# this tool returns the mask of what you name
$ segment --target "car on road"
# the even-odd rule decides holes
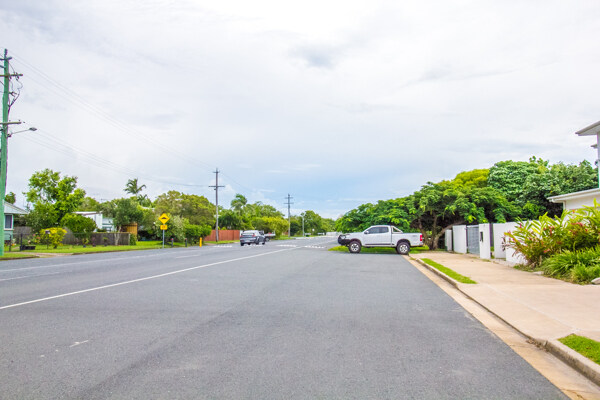
[[[244,244],[256,244],[256,245],[260,244],[265,245],[267,239],[262,231],[254,230],[248,230],[246,231],[242,231],[240,235],[240,245],[244,247]]]
[[[397,253],[404,255],[409,254],[411,246],[423,246],[423,235],[419,233],[405,233],[396,227],[389,225],[375,225],[361,232],[343,234],[338,237],[338,243],[347,246],[351,253],[360,253],[362,247],[394,247]]]

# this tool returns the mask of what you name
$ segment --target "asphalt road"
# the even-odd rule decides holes
[[[103,254],[5,262],[0,264],[0,398],[5,399],[495,399],[565,399],[564,395],[401,256],[329,252],[325,249],[336,244],[328,238],[271,242],[262,247],[232,245]]]

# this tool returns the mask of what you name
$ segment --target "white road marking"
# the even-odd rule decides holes
[[[38,299],[4,306],[0,307],[0,310],[8,309],[35,303],[42,302],[65,297],[111,288],[154,279],[177,274],[202,268],[253,258],[291,250],[294,249],[283,249],[281,250],[276,250],[271,252],[258,254],[244,257],[207,264],[183,269],[137,279],[86,289],[62,294]]]
[[[68,347],[72,348],[76,346],[78,346],[85,343],[89,342],[91,340],[87,340],[80,342],[76,342]]]
[[[7,272],[22,271],[34,269],[50,268],[55,267],[63,267],[67,266],[85,264],[97,262],[106,262],[122,260],[130,259],[154,257],[164,255],[168,255],[165,253],[159,253],[161,254],[156,254],[140,256],[127,257],[113,258],[97,260],[93,260],[77,262],[58,264],[40,266],[9,269],[4,270],[0,269],[0,273]]]

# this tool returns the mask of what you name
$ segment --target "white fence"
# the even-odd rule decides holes
[[[491,259],[492,257],[496,259],[504,259],[513,266],[525,262],[521,255],[517,253],[512,249],[505,247],[505,233],[513,230],[517,227],[519,223],[513,222],[508,223],[479,224],[479,257],[483,259]],[[467,240],[467,226],[463,225],[456,225],[446,231],[445,242],[447,251],[453,251],[457,253],[466,254],[468,246]]]

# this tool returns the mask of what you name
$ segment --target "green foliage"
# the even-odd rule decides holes
[[[83,244],[87,244],[89,240],[91,234],[97,227],[95,222],[90,218],[75,214],[67,214],[62,218],[61,224],[65,227],[69,228],[73,233],[76,238],[82,240]]]
[[[29,225],[37,231],[45,226],[56,226],[62,219],[66,215],[76,210],[82,202],[85,196],[85,191],[76,187],[78,178],[66,176],[61,178],[59,172],[55,172],[49,169],[34,173],[29,180],[29,190],[26,194],[26,200],[34,205],[34,214],[25,219]]]
[[[469,278],[458,273],[432,260],[427,258],[423,258],[422,261],[431,266],[435,268],[456,281],[467,284],[474,284],[478,283]]]
[[[137,236],[133,234],[130,234],[129,239],[129,245],[132,246],[136,246],[137,244]]]
[[[6,202],[11,204],[15,204],[16,200],[16,196],[14,192],[9,192],[9,193],[5,195],[5,200]]]
[[[488,181],[489,186],[494,188],[503,193],[509,201],[513,202],[520,210],[519,214],[522,219],[533,219],[546,213],[551,216],[559,215],[562,210],[561,205],[549,202],[547,198],[552,196],[580,191],[597,187],[598,183],[597,171],[588,161],[583,161],[577,165],[569,165],[562,163],[551,165],[546,161],[533,157],[527,162],[502,161],[495,164],[490,170]]]
[[[600,342],[585,337],[572,334],[566,337],[560,339],[558,340],[567,346],[583,355],[597,364],[600,364]]]
[[[190,224],[188,220],[177,215],[173,215],[167,214],[170,218],[167,224],[168,228],[165,232],[165,236],[166,240],[173,238],[177,241],[182,241],[186,238],[186,233],[185,226]],[[162,231],[159,229],[159,225],[156,225],[154,229],[155,229],[155,235],[158,237],[162,237]]]
[[[38,231],[43,228],[49,226],[58,225],[58,213],[53,205],[54,204],[45,203],[39,202],[41,203],[36,204],[35,208],[26,215],[24,217],[26,224],[31,227],[33,231]]]
[[[273,217],[266,216],[264,217],[259,217],[254,220],[254,225],[255,229],[264,231],[265,232],[273,232],[277,237],[288,230],[288,221],[280,217],[273,216]]]
[[[77,209],[77,211],[101,211],[101,205],[98,201],[93,198],[89,197],[85,197],[80,205]]]
[[[194,225],[188,223],[184,225],[185,237],[189,240],[194,243],[198,242],[199,238],[203,238],[209,235],[212,230],[211,226],[207,225]]]
[[[177,191],[170,191],[167,193],[159,195],[155,201],[155,211],[157,215],[164,213],[188,219],[191,224],[215,226],[215,206],[211,203],[203,196],[185,194]]]
[[[600,276],[600,246],[574,251],[566,250],[543,260],[542,264],[542,268],[547,275],[557,278],[571,281],[577,283],[588,283],[592,280]]]
[[[335,226],[334,230],[341,232],[346,232],[361,231],[373,225],[382,224],[388,224],[397,226],[400,230],[407,231],[411,230],[410,225],[413,219],[413,207],[410,203],[412,199],[409,197],[382,201],[380,201],[376,204],[369,203],[361,205],[355,209],[348,212],[335,221]]]
[[[37,237],[37,242],[44,245],[51,246],[55,249],[61,244],[63,239],[66,234],[66,230],[62,228],[58,227],[51,228],[41,229]]]
[[[124,225],[135,223],[139,225],[145,222],[147,223],[146,219],[148,213],[140,206],[135,198],[123,198],[119,199],[115,199],[105,203],[102,203],[101,208],[104,215],[113,218],[113,222],[119,229]]]

